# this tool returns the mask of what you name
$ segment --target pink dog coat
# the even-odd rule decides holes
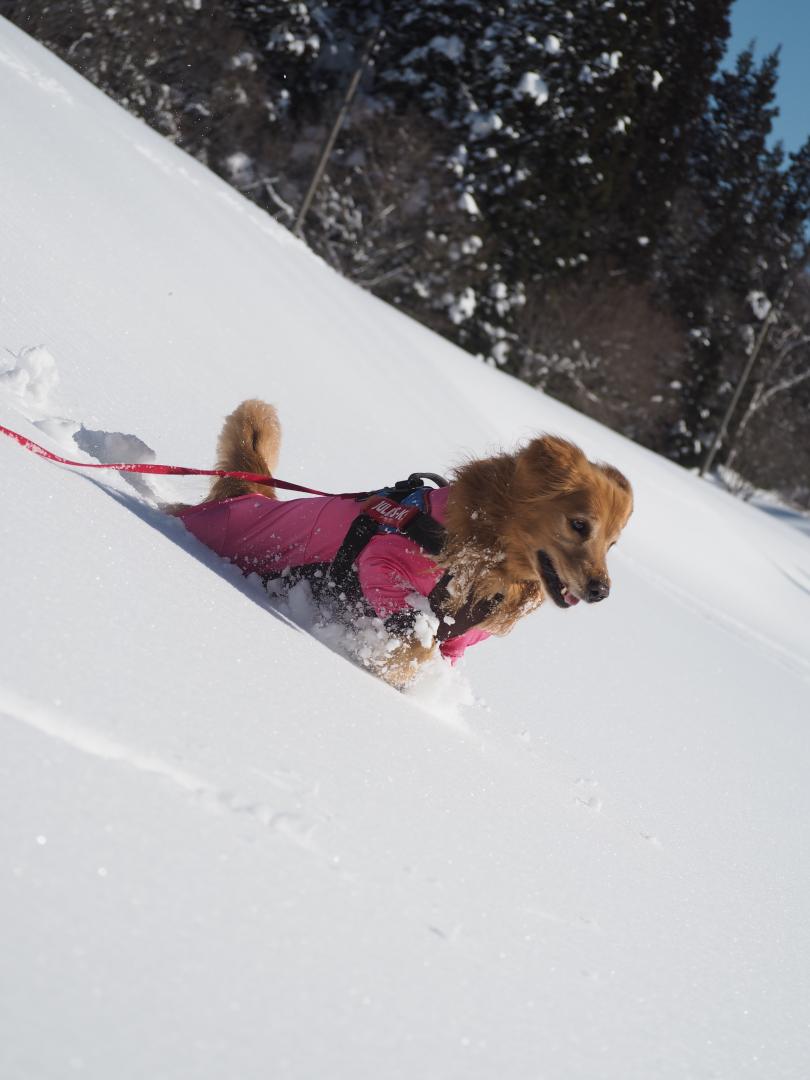
[[[363,512],[363,502],[332,496],[278,501],[265,496],[250,494],[230,499],[200,504],[178,514],[188,529],[207,546],[236,564],[246,574],[255,572],[263,576],[278,576],[287,568],[332,562],[355,518]],[[364,598],[382,620],[409,608],[408,597],[416,594],[427,597],[442,576],[442,570],[413,540],[395,533],[375,534],[356,557],[357,578]],[[475,626],[439,644],[442,655],[454,664],[467,648],[491,635]],[[448,487],[427,490],[424,511],[443,524],[448,494]]]

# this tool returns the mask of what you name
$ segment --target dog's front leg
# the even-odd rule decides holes
[[[435,641],[429,646],[424,645],[414,635],[406,638],[402,638],[380,664],[379,673],[384,680],[397,689],[402,689],[409,685],[417,675],[421,666],[437,654],[437,645]]]

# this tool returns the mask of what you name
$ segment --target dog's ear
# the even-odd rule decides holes
[[[616,468],[608,463],[597,463],[597,468],[622,490],[632,496],[632,488],[627,478]]]
[[[517,476],[523,489],[540,496],[558,494],[572,490],[577,486],[577,481],[587,460],[582,450],[574,444],[557,436],[546,435],[532,440],[517,456]]]
[[[600,462],[596,464],[596,468],[614,485],[614,503],[620,516],[622,529],[626,524],[633,511],[634,505],[633,491],[630,483],[621,471],[612,465]]]
[[[599,504],[604,512],[608,513],[608,519],[612,528],[624,529],[633,512],[634,504],[634,498],[632,488],[626,477],[615,466],[602,462],[597,462],[593,466],[597,476],[605,479],[599,486],[601,490]]]

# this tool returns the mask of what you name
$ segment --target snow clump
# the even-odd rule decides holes
[[[55,359],[43,345],[23,347],[18,355],[11,354],[16,362],[0,372],[0,389],[9,390],[29,404],[40,407],[45,407],[59,382],[59,376]]]
[[[467,287],[462,292],[450,305],[448,309],[449,316],[454,325],[458,325],[471,317],[476,309],[477,300],[475,292],[471,287]]]
[[[524,73],[518,85],[516,92],[518,95],[531,98],[537,106],[544,105],[548,99],[549,95],[548,87],[539,73],[530,71]]]
[[[465,47],[461,39],[456,35],[448,36],[435,36],[428,44],[428,48],[436,52],[440,52],[453,62],[459,61],[464,55]]]
[[[343,610],[314,595],[309,581],[301,580],[292,585],[283,577],[268,581],[265,587],[275,609],[333,651],[378,676],[391,657],[401,645],[401,639],[389,634],[381,618],[362,614],[353,614],[350,619]],[[438,655],[419,668],[413,680],[403,691],[421,709],[463,731],[469,730],[462,713],[463,709],[477,704],[469,684],[457,668]],[[428,648],[433,643],[438,621],[426,598],[412,593],[407,602],[418,611],[413,631],[419,643]],[[262,580],[255,574],[248,579],[258,586]]]
[[[756,318],[761,321],[767,317],[771,309],[772,305],[765,293],[761,291],[755,290],[748,294],[747,301],[751,308]]]
[[[473,194],[467,191],[463,193],[459,200],[459,207],[472,216],[480,216],[480,211]]]

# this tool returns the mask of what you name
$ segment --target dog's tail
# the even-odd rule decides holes
[[[226,419],[217,444],[217,468],[230,471],[238,471],[273,475],[277,464],[281,438],[281,427],[275,407],[259,400],[253,399],[242,402]],[[251,493],[259,494],[273,498],[277,497],[275,489],[269,486],[257,484],[230,477],[220,477],[214,481],[206,501],[214,501]]]

